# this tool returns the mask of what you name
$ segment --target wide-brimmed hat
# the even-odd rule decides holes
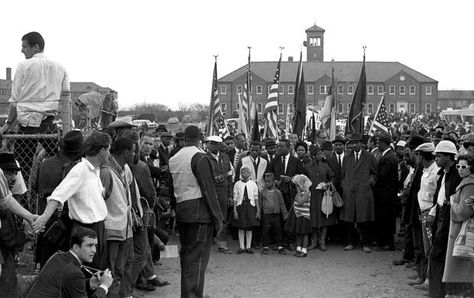
[[[176,139],[174,140],[184,140],[185,134],[184,136],[184,132],[177,132],[174,138]]]
[[[5,171],[6,170],[15,171],[19,171],[20,169],[16,161],[13,153],[9,153],[5,152],[6,153],[0,153],[0,168]]]
[[[391,137],[390,135],[386,133],[383,133],[381,134],[376,138],[380,141],[384,142],[388,144],[391,144],[393,142]]]
[[[78,154],[82,152],[83,150],[84,143],[84,139],[81,131],[75,130],[71,131],[69,131],[59,142],[59,148],[60,146],[62,152],[73,154]]]
[[[351,135],[349,139],[350,142],[361,141],[362,143],[363,139],[363,138],[361,134],[355,133]]]
[[[122,128],[127,128],[136,127],[138,126],[130,122],[123,120],[115,120],[109,124],[108,128],[113,128],[117,129]]]
[[[331,142],[334,144],[339,142],[340,143],[346,144],[344,143],[346,143],[346,139],[341,136],[336,136],[334,140]]]

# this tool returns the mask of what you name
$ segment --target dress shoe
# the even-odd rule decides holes
[[[147,281],[147,284],[151,284],[153,286],[157,287],[161,287],[169,285],[170,283],[167,281],[162,280],[157,277],[156,277],[152,279]]]
[[[363,250],[362,248],[363,252],[367,253],[371,253],[371,249],[367,246],[363,246]]]
[[[429,291],[429,284],[428,282],[424,282],[424,283],[416,285],[413,286],[413,288],[426,291]]]
[[[239,248],[236,252],[236,254],[241,254],[245,252],[245,249]]]
[[[393,265],[398,266],[400,266],[405,264],[409,261],[406,259],[403,258],[399,259],[393,260]]]
[[[326,251],[327,249],[327,248],[324,242],[321,242],[319,245],[319,249],[322,251]]]
[[[278,248],[278,254],[282,255],[286,255],[286,252],[284,248],[280,248],[279,250]]]
[[[345,252],[346,251],[354,250],[352,249],[354,248],[352,244],[350,244],[344,247]]]
[[[249,248],[244,251],[248,254],[254,254],[254,251],[250,248]]]
[[[232,251],[227,248],[220,247],[219,249],[218,247],[218,251],[219,253],[228,254],[232,254]]]
[[[262,254],[267,255],[269,252],[269,248],[268,247],[264,247],[262,250]]]
[[[300,252],[297,256],[296,254],[296,257],[306,257],[307,255],[307,253]]]
[[[299,257],[299,255],[303,252],[299,251],[295,251],[293,254],[294,255],[292,256]]]
[[[408,285],[413,286],[422,284],[424,281],[420,279],[415,279],[417,280],[413,280],[409,282],[408,281]]]
[[[156,287],[152,285],[153,284],[146,282],[148,283],[137,283],[135,286],[136,289],[143,291],[152,291],[156,290]]]

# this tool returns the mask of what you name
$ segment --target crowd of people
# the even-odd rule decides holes
[[[362,253],[396,250],[396,234],[402,237],[403,251],[399,259],[393,260],[394,265],[404,265],[415,269],[409,285],[427,291],[431,297],[473,297],[474,259],[458,254],[456,238],[469,230],[465,227],[474,214],[474,134],[433,117],[391,116],[391,130],[370,136],[355,133],[345,136],[339,135],[333,140],[317,139],[306,141],[293,134],[276,139],[252,140],[242,134],[222,138],[216,135],[207,136],[195,126],[189,126],[182,132],[171,133],[163,126],[152,132],[144,132],[126,121],[116,120],[105,129],[84,135],[78,130],[69,131],[60,140],[57,148],[35,157],[36,147],[50,148],[46,142],[24,138],[14,144],[14,150],[30,147],[27,159],[15,152],[0,153],[0,285],[3,297],[17,297],[16,256],[25,242],[24,234],[35,240],[35,260],[40,270],[25,297],[132,297],[134,290],[153,291],[170,283],[158,277],[156,263],[169,238],[178,232],[180,245],[181,297],[203,297],[206,268],[214,241],[217,253],[245,255],[259,253],[304,258],[318,249],[323,252],[340,244],[345,252],[359,248]],[[33,91],[44,90],[42,84],[48,85],[58,99],[69,91],[66,71],[43,56],[44,41],[39,33],[33,32],[21,38],[27,66],[19,67],[19,72],[42,74],[29,77],[35,84],[26,84],[15,76],[9,117],[1,132],[6,134],[15,122],[19,123],[20,133],[32,134],[51,130],[53,115],[31,104]],[[38,197],[38,209],[33,214],[18,203],[13,196],[26,192],[24,177]],[[24,231],[18,228],[16,216],[24,219]],[[34,80],[47,77],[57,84]],[[238,249],[232,249],[234,239],[238,242]]]

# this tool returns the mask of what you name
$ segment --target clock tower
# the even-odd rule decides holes
[[[309,28],[305,31],[307,36],[306,44],[307,50],[307,61],[310,62],[314,61],[317,62],[324,62],[324,34],[325,30],[315,25]]]

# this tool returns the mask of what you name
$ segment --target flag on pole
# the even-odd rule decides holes
[[[258,119],[258,114],[256,108],[255,110],[254,118],[253,122],[252,131],[252,135],[251,140],[254,141],[260,141],[260,131]]]
[[[212,91],[211,95],[210,112],[209,119],[210,117],[209,126],[209,135],[219,135],[220,128],[226,128],[223,121],[224,117],[222,110],[218,92],[217,79],[217,56],[216,58],[213,74]]]
[[[352,102],[349,114],[346,123],[345,134],[352,134],[357,133],[362,135],[364,131],[364,126],[363,107],[366,101],[366,83],[365,60],[365,54],[364,52],[362,67],[357,87]]]
[[[249,137],[248,130],[248,104],[245,98],[242,98],[241,94],[239,92],[238,96],[239,106],[239,133],[243,133],[247,139]]]
[[[276,139],[278,136],[278,130],[277,132],[278,125],[278,121],[277,112],[279,91],[280,71],[281,64],[282,54],[280,54],[280,58],[278,62],[277,67],[273,81],[273,84],[271,85],[269,93],[265,107],[265,130],[264,134],[265,138],[271,138]]]
[[[369,134],[373,134],[373,132],[377,131],[381,131],[387,133],[389,133],[389,127],[390,125],[388,121],[388,117],[384,100],[384,96],[382,96],[375,116],[370,129]]]
[[[295,113],[293,129],[293,133],[297,134],[299,139],[303,138],[302,137],[303,131],[306,124],[306,106],[305,87],[303,67],[302,58],[302,50],[300,53],[300,60],[297,73],[295,85],[294,108]]]
[[[335,122],[336,112],[335,96],[334,91],[335,86],[334,77],[334,68],[332,65],[331,74],[331,84],[327,93],[326,99],[323,108],[321,112],[321,118],[322,126],[325,130],[325,134],[330,140],[334,140],[336,132]]]
[[[244,95],[246,102],[247,100],[248,112],[248,117],[247,115],[248,121],[247,126],[249,130],[250,132],[250,130],[253,125],[253,123],[255,115],[256,107],[252,97],[252,82],[251,67],[250,63],[251,61],[251,57],[250,52],[251,48],[249,47],[248,59],[247,72],[246,80],[244,86]]]

